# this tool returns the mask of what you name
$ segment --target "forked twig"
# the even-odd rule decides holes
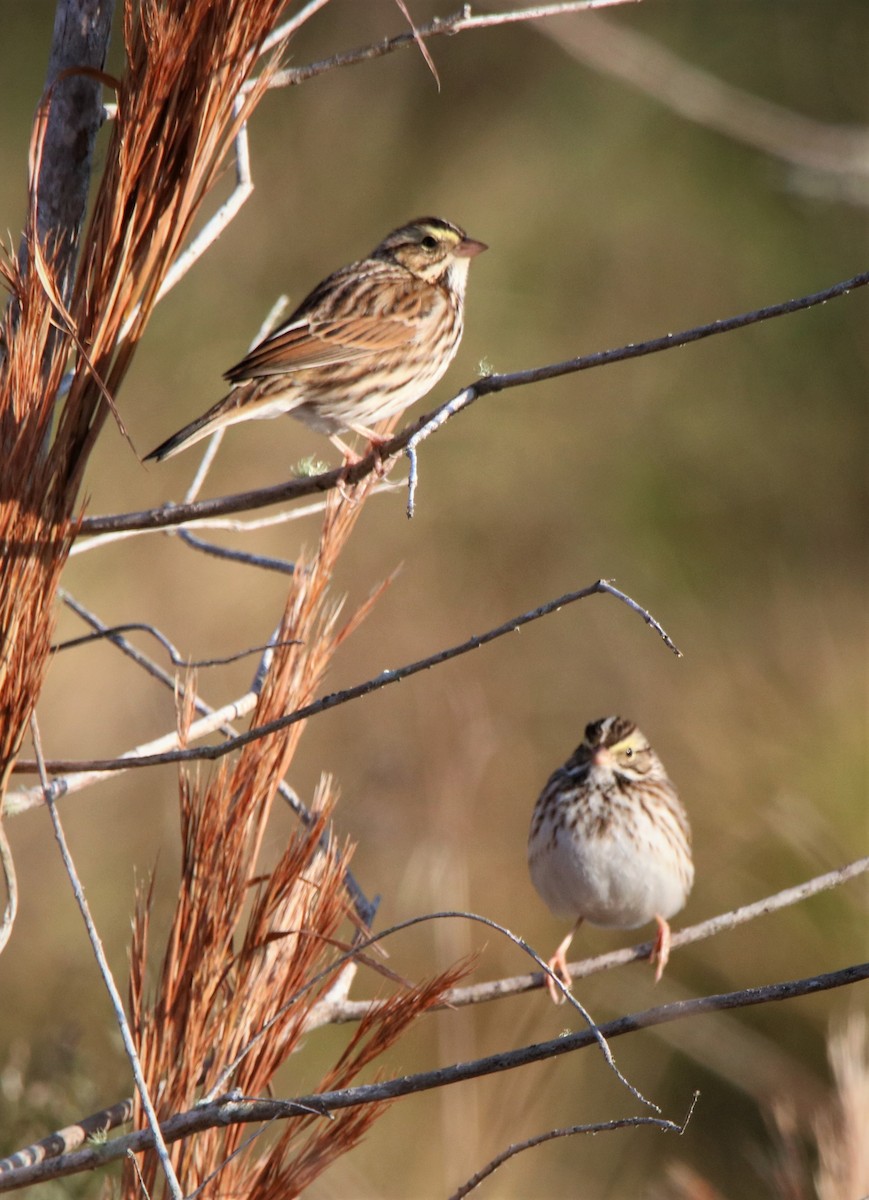
[[[69,607],[97,632],[95,636],[105,637],[124,654],[182,699],[189,697],[192,707],[204,717],[213,718],[215,710],[196,693],[189,695],[189,687],[181,680],[167,672],[115,630],[108,627],[63,588],[58,592]],[[378,907],[377,899],[370,901],[346,863],[343,878],[345,887],[359,919],[365,927],[370,927]],[[62,780],[55,779],[50,785],[54,800],[106,778],[97,773],[84,773]],[[278,793],[304,825],[310,826],[317,818],[284,779],[277,784]],[[249,694],[252,704],[259,694],[263,667],[276,647],[291,644],[274,638],[269,641]],[[204,664],[190,664],[181,659],[169,640],[152,626],[144,626],[167,649],[174,664],[182,666],[210,665],[231,660],[211,660]],[[43,787],[35,787],[15,796],[27,795],[31,805],[44,799]],[[222,733],[231,737],[239,731],[228,721],[219,726]],[[0,837],[4,831],[0,821]]]

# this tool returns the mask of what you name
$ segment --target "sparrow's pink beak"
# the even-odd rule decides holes
[[[469,258],[475,256],[489,248],[485,243],[466,237],[456,246],[453,252],[456,256]]]
[[[613,763],[613,758],[609,749],[605,747],[599,747],[592,756],[592,764],[597,767],[611,767]]]

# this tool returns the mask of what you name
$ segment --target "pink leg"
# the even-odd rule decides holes
[[[554,954],[550,959],[547,964],[569,990],[572,982],[567,966],[566,953],[583,918],[579,918],[575,925],[559,945]],[[547,985],[552,1001],[556,1004],[563,1004],[565,999],[564,995],[551,978],[547,976]]]
[[[663,918],[656,914],[655,919],[658,926],[658,932],[650,956],[650,962],[657,963],[655,975],[655,983],[659,983],[669,958],[671,942],[671,933],[669,923]]]

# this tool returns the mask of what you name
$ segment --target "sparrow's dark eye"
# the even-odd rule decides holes
[[[437,248],[438,242],[436,238],[431,235],[427,235],[422,240],[421,245],[428,250],[433,250]]]
[[[626,758],[631,758],[634,752],[632,748],[627,747],[624,752]]]

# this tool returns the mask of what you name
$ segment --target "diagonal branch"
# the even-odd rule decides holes
[[[45,765],[52,772],[104,772],[123,771],[130,768],[195,761],[215,761],[238,749],[321,713],[362,697],[470,652],[575,602],[597,594],[609,595],[625,604],[640,616],[661,638],[669,649],[679,658],[681,653],[654,617],[629,596],[615,588],[609,581],[599,580],[588,587],[564,595],[482,634],[405,666],[382,672],[377,676],[355,686],[326,696],[312,703],[227,740],[219,745],[187,749],[153,751],[154,742],[147,748],[140,747],[118,758],[89,760],[50,760]],[[187,733],[188,739],[216,729],[213,717],[206,722],[192,723]],[[231,709],[233,720],[254,693],[250,694],[219,710],[220,723],[227,718],[227,706]],[[19,812],[32,805],[24,802],[25,792],[7,797],[8,812]],[[13,769],[20,773],[32,772],[36,764],[20,758]],[[166,735],[159,743],[164,745],[173,735]]]
[[[864,272],[815,293],[638,343],[507,374],[493,374],[480,378],[434,414],[426,415],[351,466],[338,468],[311,477],[299,477],[270,487],[194,503],[165,506],[133,513],[86,517],[80,522],[79,533],[89,535],[125,531],[167,528],[202,518],[211,518],[293,500],[359,482],[386,461],[400,453],[431,424],[438,425],[441,412],[447,411],[450,416],[482,397],[516,387],[537,383],[620,361],[624,361],[675,348],[819,305],[869,284],[869,272]]]
[[[673,946],[687,945],[807,899],[825,890],[841,885],[869,870],[869,858],[863,858],[827,874],[819,876],[751,904],[680,931],[673,935]],[[127,1100],[93,1115],[7,1158],[0,1161],[0,1184],[5,1173],[20,1167],[34,1165],[46,1158],[71,1152],[94,1130],[108,1130],[129,1122],[132,1102]],[[451,989],[443,997],[441,1006],[451,1010],[468,1004],[481,1003],[542,986],[544,975],[539,972],[535,974]],[[306,1028],[310,1031],[322,1024],[357,1020],[369,1015],[382,1001],[342,1001],[328,995],[309,1012]],[[571,967],[572,978],[586,977],[598,971],[625,964],[636,959],[648,957],[648,943],[590,959]],[[425,917],[412,919],[412,924],[465,914],[429,914]],[[394,928],[382,931],[371,940],[378,941],[396,932]],[[531,951],[513,935],[522,950]],[[340,970],[342,963],[338,962],[332,966]]]
[[[406,32],[370,45],[337,54],[327,59],[298,68],[287,69],[274,74],[267,84],[269,88],[294,86],[332,70],[374,60],[399,50],[418,45],[427,38],[438,36],[451,36],[463,32],[574,14],[631,3],[639,3],[641,0],[561,0],[561,2],[534,5],[510,11],[476,15],[471,15],[471,4],[465,4],[452,16],[435,18],[427,24],[418,26],[411,32]]]
[[[676,949],[701,941],[804,901],[824,891],[840,886],[869,871],[869,857],[864,857],[835,870],[813,878],[769,896],[672,933],[671,947]],[[542,988],[547,980],[543,972],[534,972],[529,974],[492,980],[452,989],[444,998],[444,1007],[453,1009],[502,999]],[[583,979],[600,972],[624,966],[632,962],[648,959],[652,946],[649,941],[569,964],[567,968],[572,979]],[[342,1022],[359,1020],[381,1001],[374,1000],[355,1001],[345,1000],[339,1004],[324,1005],[317,1015],[322,1022]]]
[[[251,1099],[231,1094],[212,1103],[177,1114],[162,1125],[161,1131],[167,1144],[210,1128],[291,1118],[317,1112],[326,1115],[337,1110],[387,1101],[518,1068],[596,1045],[596,1033],[609,1040],[655,1026],[717,1012],[785,1001],[855,984],[869,978],[869,962],[805,978],[667,1004],[616,1019],[591,1030],[586,1029],[514,1050],[414,1075],[406,1075],[376,1083],[288,1099]],[[0,1193],[46,1180],[94,1169],[153,1146],[153,1135],[146,1129],[33,1166],[0,1172]]]

